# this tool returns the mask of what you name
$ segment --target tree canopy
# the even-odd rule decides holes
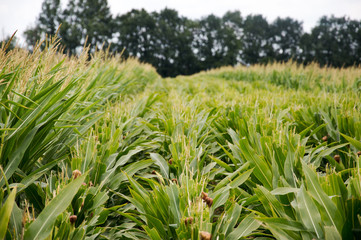
[[[275,61],[286,61],[293,60],[305,64],[312,62],[318,62],[321,66],[325,65],[339,67],[357,65],[361,64],[361,22],[344,17],[323,16],[309,34],[303,31],[302,22],[289,18],[278,18],[270,23],[263,15],[254,15],[242,16],[240,11],[228,11],[221,17],[211,14],[200,19],[194,20],[182,16],[175,10],[166,8],[159,12],[148,12],[144,9],[136,10],[120,15],[112,16],[107,1],[95,0],[70,0],[66,7],[62,10],[60,0],[44,0],[41,12],[37,19],[34,27],[27,29],[25,36],[29,46],[34,45],[36,41],[54,35],[61,23],[58,36],[69,54],[77,54],[86,42],[92,51],[98,48],[110,46],[110,50],[115,53],[123,53],[124,57],[137,57],[142,61],[152,64],[162,76],[171,76],[192,74],[202,70],[228,65],[265,63]]]

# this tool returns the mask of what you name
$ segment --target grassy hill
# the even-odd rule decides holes
[[[192,76],[163,79],[148,65],[99,52],[89,57],[85,52],[77,58],[56,53],[56,42],[41,51],[37,48],[32,54],[18,49],[5,53],[4,47],[0,52],[0,239],[193,239],[342,239],[356,239],[360,237],[361,193],[360,157],[361,153],[361,68],[333,69],[315,66],[301,67],[292,63],[245,67],[228,67],[200,73]]]

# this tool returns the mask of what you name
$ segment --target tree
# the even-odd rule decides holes
[[[61,17],[61,11],[60,0],[45,0],[42,4],[42,10],[39,16],[39,26],[42,31],[50,35],[54,36],[62,20]]]
[[[35,27],[28,28],[24,33],[26,41],[29,46],[33,46],[41,39],[45,39],[46,35],[49,37],[54,36],[59,26],[62,21],[61,16],[61,11],[60,0],[43,0],[41,11],[36,21]]]
[[[107,45],[112,36],[113,26],[112,15],[109,8],[107,0],[78,0],[78,18],[80,21],[82,29],[83,27],[82,36],[83,41],[87,36],[88,42],[94,47],[100,47],[104,43]]]
[[[108,46],[112,37],[112,33],[114,29],[114,25],[112,15],[109,8],[107,0],[70,0],[62,15],[63,24],[60,30],[60,36],[68,51],[73,54],[77,52],[77,48],[82,47],[85,43],[90,44],[91,51],[93,51],[97,48],[99,48],[104,44]]]
[[[227,11],[222,18],[223,24],[223,29],[222,34],[224,39],[224,43],[226,47],[226,54],[224,58],[225,59],[224,63],[227,65],[234,65],[241,62],[241,55],[242,43],[241,39],[243,34],[243,19],[241,15],[240,11]]]
[[[220,38],[221,19],[216,16],[212,14],[203,19],[199,21],[199,26],[195,33],[195,41],[194,45],[199,59],[200,60],[202,69],[208,69],[221,66],[218,65],[223,54],[222,44]]]
[[[271,39],[270,40],[272,45],[273,55],[272,57],[277,61],[287,61],[292,58],[296,58],[300,50],[299,48],[300,44],[300,40],[303,32],[302,23],[288,17],[286,18],[277,18],[270,26]]]
[[[31,49],[35,46],[38,41],[42,39],[42,33],[43,33],[40,27],[37,24],[37,26],[26,29],[24,33],[25,39],[26,42],[30,49]]]
[[[360,65],[361,63],[361,21],[353,20],[349,20],[348,24],[348,28],[349,36],[350,36],[352,40],[351,45],[351,56],[353,56],[353,58],[352,60],[354,65]]]
[[[319,20],[317,25],[312,29],[311,38],[313,43],[312,48],[314,52],[314,58],[321,65],[328,65],[337,67],[350,66],[361,62],[358,54],[360,46],[360,37],[361,32],[359,22],[358,24],[345,17],[337,18],[333,16],[329,18],[325,16]]]
[[[251,64],[263,62],[268,62],[272,53],[272,47],[269,40],[270,36],[269,24],[265,18],[261,15],[248,15],[244,21],[243,30],[244,30],[242,39],[243,43],[242,54],[242,59],[247,63]]]
[[[300,46],[299,44],[300,49],[300,53],[299,51],[297,58],[297,61],[306,65],[314,61],[315,61],[315,51],[313,48],[313,43],[311,34],[307,33],[305,33],[301,36],[300,41]]]
[[[113,49],[115,51],[122,52],[125,48],[124,55],[126,57],[133,56],[137,57],[142,61],[149,63],[156,66],[157,62],[156,58],[158,46],[156,42],[156,22],[152,15],[147,12],[143,9],[139,10],[133,10],[123,15],[118,15],[115,20],[116,32],[118,36],[118,41],[114,44]]]
[[[71,54],[77,53],[77,49],[82,47],[87,39],[87,43],[90,44],[91,50],[101,46],[104,42],[107,47],[112,37],[113,25],[113,21],[107,1],[99,0],[70,0],[66,8],[62,12],[61,7],[60,0],[45,0],[42,4],[42,10],[37,19],[35,27],[26,30],[25,35],[28,45],[34,45],[39,39],[45,39],[45,36],[54,36],[60,24],[62,24],[59,32],[59,36],[66,50]]]
[[[361,63],[361,26],[360,22],[348,18],[322,17],[311,33],[303,33],[302,23],[291,18],[278,18],[270,24],[262,15],[249,15],[243,19],[239,11],[230,11],[219,17],[211,14],[199,20],[191,20],[179,15],[177,11],[167,8],[159,12],[148,13],[144,9],[131,11],[113,19],[107,0],[69,0],[65,10],[61,9],[60,0],[44,0],[42,10],[37,19],[34,27],[26,30],[25,34],[28,45],[33,45],[39,40],[54,35],[61,24],[58,35],[66,51],[70,54],[78,54],[85,43],[90,45],[91,51],[104,46],[106,47],[113,43],[111,50],[115,52],[124,52],[125,57],[134,56],[145,62],[152,64],[162,76],[171,76],[192,74],[202,70],[241,63],[247,64],[266,63],[272,61],[287,61],[293,58],[302,63],[307,64],[315,60],[322,65],[330,65],[338,67]]]
[[[198,66],[192,47],[193,37],[192,30],[193,22],[184,17],[179,16],[177,11],[167,8],[158,13],[154,12],[152,13],[157,25],[156,41],[159,45],[158,52],[158,58],[159,60],[157,68],[159,73],[163,76],[176,76],[182,74],[187,75],[199,71]]]
[[[131,56],[136,56],[142,61],[152,64],[162,76],[175,76],[181,74],[185,75],[194,73],[198,71],[195,57],[191,47],[193,35],[191,30],[193,22],[183,17],[179,16],[177,11],[167,8],[158,13],[154,12],[149,14],[144,9],[140,10],[133,10],[128,13],[121,16],[117,16],[116,21],[116,32],[118,36],[118,42],[115,46],[115,51],[122,51],[123,47],[125,49],[124,53],[126,57]]]
[[[197,56],[201,64],[202,69],[208,69],[228,65],[236,65],[240,60],[240,56],[242,28],[242,18],[239,10],[234,12],[228,12],[221,18],[218,17],[212,14],[200,20],[197,28],[194,32],[194,43],[193,45],[197,53]]]

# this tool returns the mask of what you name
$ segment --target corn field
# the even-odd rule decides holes
[[[32,53],[19,49],[7,51],[4,44],[0,52],[0,239],[146,239],[161,240],[190,239],[194,240],[281,239],[361,239],[361,69],[356,67],[341,69],[321,68],[316,65],[304,67],[291,63],[222,68],[187,76],[162,79],[151,66],[132,59],[125,60],[101,51],[89,55],[86,50],[76,58],[57,53],[58,45],[54,40],[43,51],[36,47]]]

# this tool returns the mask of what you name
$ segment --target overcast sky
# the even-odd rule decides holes
[[[345,15],[357,20],[361,20],[361,0],[272,0],[176,0],[108,0],[113,15],[125,13],[134,8],[138,9],[143,8],[149,11],[158,11],[166,7],[176,9],[182,15],[193,19],[197,19],[212,13],[218,16],[222,16],[227,10],[240,10],[243,17],[249,14],[261,14],[266,17],[269,22],[274,20],[277,16],[284,17],[291,17],[303,22],[304,31],[309,31],[317,22],[320,17],[324,15],[330,16],[332,14],[338,17],[345,16]],[[18,30],[17,36],[23,38],[23,31],[29,26],[33,25],[36,18],[39,14],[43,0],[0,0],[0,40],[5,36],[10,35],[16,30]],[[63,3],[68,1],[62,0]]]

